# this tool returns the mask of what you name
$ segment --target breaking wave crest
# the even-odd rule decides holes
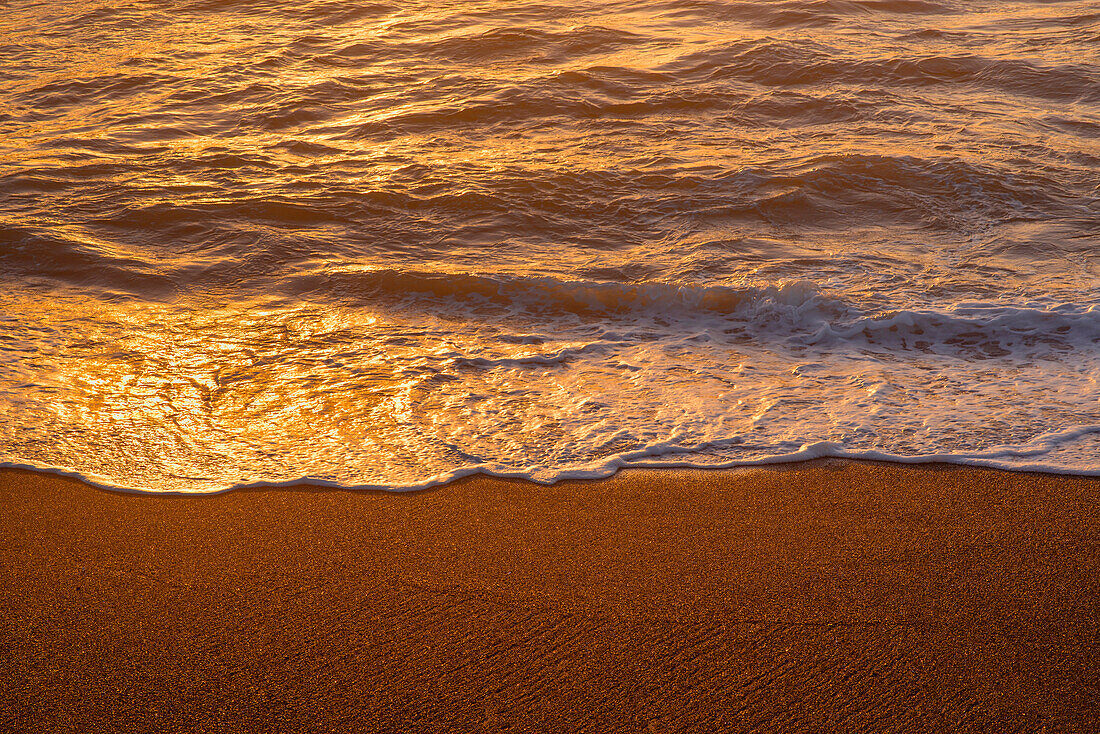
[[[895,310],[869,314],[857,305],[825,294],[816,285],[803,279],[764,286],[706,286],[650,282],[633,283],[572,280],[545,277],[370,270],[309,276],[295,281],[291,290],[295,296],[340,300],[345,303],[384,305],[412,312],[423,310],[456,318],[492,320],[519,319],[539,321],[543,330],[554,331],[552,317],[577,316],[602,323],[643,323],[681,329],[702,324],[720,333],[744,335],[747,331],[802,345],[875,344],[901,349],[969,348],[984,356],[1001,356],[1016,347],[1093,348],[1100,343],[1100,304],[1019,305],[987,303],[959,303],[946,310]],[[562,322],[563,329],[577,325],[576,320]]]

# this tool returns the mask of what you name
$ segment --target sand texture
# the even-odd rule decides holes
[[[542,485],[482,478],[406,495],[308,489],[240,491],[206,497],[130,495],[97,490],[71,480],[17,471],[1,471],[0,730],[7,732],[580,732],[980,732],[1100,732],[1100,480],[953,468],[818,462],[796,467],[735,472],[669,471],[625,472],[610,480]]]

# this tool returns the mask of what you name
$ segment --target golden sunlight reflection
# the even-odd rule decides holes
[[[492,0],[360,4],[335,1],[171,2],[9,3],[0,14],[0,394],[0,461],[67,468],[130,487],[195,491],[304,476],[356,486],[413,487],[477,470],[542,479],[606,474],[624,463],[690,460],[710,466],[829,452],[986,456],[1018,463],[1077,442],[1049,439],[1097,424],[1095,392],[1098,103],[1094,13],[1088,3],[813,2],[508,3]],[[1058,460],[1080,469],[1084,442]]]
[[[321,312],[312,308],[274,309],[205,308],[186,311],[152,304],[117,303],[109,306],[75,303],[68,313],[54,302],[50,321],[76,326],[95,324],[69,352],[94,351],[95,357],[55,360],[48,389],[55,391],[78,390],[84,398],[54,401],[57,422],[84,426],[85,430],[107,434],[118,430],[141,439],[137,448],[170,473],[181,476],[204,475],[209,453],[195,466],[194,446],[230,461],[249,446],[295,443],[305,434],[325,445],[351,443],[358,450],[383,440],[400,441],[402,413],[409,387],[389,353],[357,354],[354,370],[333,375],[322,367],[353,346],[356,332],[378,325],[378,315],[330,309]],[[400,453],[402,446],[385,446],[382,450]]]

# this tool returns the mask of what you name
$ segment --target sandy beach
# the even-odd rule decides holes
[[[408,495],[296,488],[243,491],[208,496],[153,496],[105,492],[71,480],[19,471],[0,471],[3,533],[0,632],[0,729],[11,732],[84,732],[787,731],[1048,731],[1087,732],[1100,730],[1100,480],[934,466],[910,467],[832,461],[738,472],[670,471],[625,472],[609,480],[538,485],[482,477]]]

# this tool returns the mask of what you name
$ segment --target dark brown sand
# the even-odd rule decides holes
[[[626,472],[611,480],[542,486],[481,478],[406,496],[306,489],[247,491],[197,497],[124,495],[93,489],[74,481],[15,471],[1,472],[0,729],[6,732],[345,732],[605,731],[1100,732],[1100,481],[976,470],[821,462],[793,468],[739,472]]]

